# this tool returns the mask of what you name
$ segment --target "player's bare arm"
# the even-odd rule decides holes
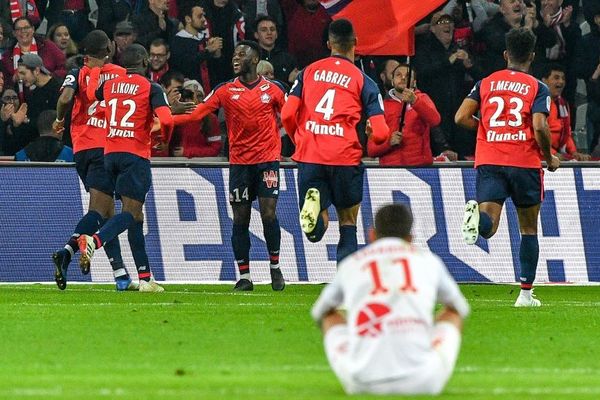
[[[479,109],[479,103],[471,98],[466,98],[463,102],[458,110],[455,115],[455,123],[460,126],[466,129],[473,130],[477,130],[478,128],[479,122],[474,116]]]
[[[533,126],[536,140],[542,152],[547,165],[548,170],[552,172],[558,169],[560,165],[560,160],[556,156],[552,154],[551,147],[551,135],[546,116],[544,113],[533,113]]]
[[[64,87],[58,100],[56,110],[57,115],[56,119],[53,123],[52,127],[54,132],[57,133],[64,131],[64,121],[68,106],[72,101],[74,96],[75,90],[72,88]]]

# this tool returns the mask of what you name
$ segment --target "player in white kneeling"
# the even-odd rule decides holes
[[[311,311],[312,318],[322,327],[326,355],[333,370],[347,393],[402,394],[437,394],[442,391],[452,373],[460,349],[462,322],[469,312],[469,305],[441,260],[431,252],[419,249],[411,244],[412,214],[408,208],[399,204],[383,206],[377,213],[371,235],[372,243],[340,262],[335,280],[324,289]],[[442,303],[443,307],[434,319],[435,303]],[[343,306],[347,311],[345,317],[337,308]]]

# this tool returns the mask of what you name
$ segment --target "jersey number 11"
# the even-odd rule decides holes
[[[364,268],[369,270],[373,281],[374,287],[370,293],[371,295],[384,294],[390,290],[382,284],[378,263],[375,261],[370,261]],[[404,275],[404,284],[398,289],[403,293],[410,292],[414,293],[418,290],[413,286],[410,268],[407,258],[398,258],[391,261],[395,265],[399,265],[402,267]]]

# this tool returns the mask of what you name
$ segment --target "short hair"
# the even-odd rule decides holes
[[[177,8],[179,9],[178,16],[179,21],[184,25],[185,25],[185,17],[188,16],[191,18],[193,13],[193,9],[196,7],[202,7],[198,2],[187,0],[180,6]]]
[[[238,42],[235,47],[243,46],[247,46],[249,47],[256,53],[257,57],[261,58],[260,57],[260,48],[258,44],[256,42],[248,40],[245,40]]]
[[[374,223],[374,227],[377,238],[391,237],[404,238],[408,237],[411,233],[413,222],[413,215],[409,208],[403,204],[389,204],[381,207],[376,214]]]
[[[412,78],[416,79],[417,73],[417,71],[414,64],[410,64],[410,65],[406,63],[399,63],[399,64],[392,72],[392,78],[395,74],[396,70],[403,67],[404,68],[410,69],[411,73],[411,78]]]
[[[566,68],[562,65],[558,63],[549,63],[544,65],[541,74],[540,78],[549,78],[553,71],[559,71],[566,75]]]
[[[274,68],[272,64],[268,61],[264,60],[260,60],[258,64],[257,65],[257,72],[259,75],[263,75],[266,71],[267,70],[271,70],[274,74]]]
[[[339,19],[330,23],[328,31],[328,38],[330,42],[334,44],[340,50],[346,52],[350,50],[355,44],[356,40],[354,29],[352,24],[349,20],[345,19]]]
[[[104,31],[100,30],[92,30],[84,38],[81,46],[84,54],[99,58],[103,58],[110,54],[110,40],[108,36]]]
[[[142,45],[137,43],[134,43],[125,48],[125,49],[121,55],[120,60],[123,67],[128,68],[133,68],[140,67],[144,64],[144,60],[148,60],[148,53]]]
[[[162,38],[155,38],[150,44],[149,48],[153,46],[156,47],[163,46],[166,48],[167,54],[170,50],[170,47],[167,41]]]
[[[517,63],[522,64],[527,62],[531,54],[534,51],[537,38],[531,30],[527,28],[513,28],[505,35],[506,47],[510,60]]]
[[[182,82],[182,85],[185,81],[185,77],[181,72],[174,70],[170,69],[159,79],[159,83],[164,87],[166,87],[174,80],[178,82]]]
[[[37,122],[37,129],[40,135],[46,135],[52,133],[52,127],[53,123],[57,116],[56,110],[44,110],[38,115]]]
[[[24,20],[28,22],[30,26],[32,26],[33,28],[34,25],[32,21],[29,17],[25,16],[23,16],[16,18],[13,22],[12,27],[14,32],[17,23]]]
[[[257,32],[258,32],[258,27],[261,22],[268,21],[272,22],[276,27],[277,30],[277,22],[272,16],[268,15],[260,15],[256,20],[254,26],[254,31]]]

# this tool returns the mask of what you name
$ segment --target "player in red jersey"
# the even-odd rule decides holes
[[[81,234],[94,234],[114,213],[114,203],[113,198],[114,186],[104,168],[104,144],[106,135],[105,131],[104,108],[94,99],[89,101],[86,92],[90,69],[95,66],[102,66],[101,76],[104,80],[125,74],[124,68],[111,64],[103,64],[110,55],[110,40],[104,31],[96,30],[89,33],[83,41],[86,65],[72,70],[67,74],[61,89],[61,95],[57,104],[57,118],[54,124],[54,130],[58,132],[63,130],[68,105],[73,102],[71,122],[71,134],[75,156],[76,169],[86,189],[90,194],[88,213],[81,218],[64,248],[57,251],[52,256],[55,266],[55,280],[61,291],[66,288],[67,269],[73,255],[78,250],[77,239]],[[137,289],[137,284],[131,280],[122,260],[119,240],[116,238],[104,247],[113,269],[117,290]],[[84,269],[82,273],[87,274],[90,270]]]
[[[229,178],[229,197],[233,212],[232,246],[240,274],[240,278],[233,290],[246,291],[254,290],[250,275],[249,262],[250,241],[249,226],[253,200],[258,198],[265,239],[270,259],[271,286],[274,291],[284,290],[285,282],[279,266],[280,228],[276,213],[276,207],[279,191],[279,165],[281,149],[280,135],[277,126],[277,114],[281,109],[285,101],[285,92],[279,83],[267,79],[257,74],[256,68],[260,58],[260,50],[256,42],[242,41],[235,47],[232,62],[236,78],[217,86],[205,99],[192,114],[175,116],[175,124],[199,120],[220,108],[224,108],[229,140],[230,171]]]
[[[383,103],[377,85],[353,64],[356,40],[352,25],[348,20],[340,19],[329,24],[328,45],[331,50],[331,57],[317,61],[307,67],[298,75],[282,112],[282,122],[290,138],[295,142],[296,150],[292,157],[298,164],[298,179],[300,206],[300,221],[302,229],[310,241],[317,242],[323,237],[328,225],[328,208],[332,203],[336,208],[340,226],[340,238],[337,250],[337,262],[357,250],[356,223],[362,197],[364,168],[361,161],[363,151],[355,128],[363,111],[368,118],[367,135],[378,144],[389,139],[389,130],[384,120]]]
[[[95,92],[96,99],[106,103],[106,121],[109,129],[104,149],[104,166],[115,186],[115,192],[122,200],[122,212],[111,218],[95,235],[81,235],[78,240],[81,253],[80,264],[88,268],[95,250],[108,243],[124,231],[128,229],[128,238],[140,280],[139,291],[146,292],[161,292],[165,290],[155,282],[152,276],[145,247],[145,240],[143,230],[143,205],[151,184],[150,156],[151,148],[151,131],[155,114],[161,122],[163,141],[168,143],[173,127],[173,120],[164,91],[158,84],[150,82],[145,76],[148,66],[148,54],[144,47],[138,44],[132,44],[122,53],[121,60],[127,70],[125,75],[103,82]],[[89,87],[97,87],[101,70],[95,67],[90,74]]]
[[[477,83],[455,115],[456,123],[468,129],[477,130],[477,144],[475,156],[475,166],[477,170],[477,201],[471,200],[466,205],[462,231],[467,244],[474,244],[479,235],[487,239],[493,236],[496,232],[505,199],[510,197],[516,206],[522,238],[519,257],[521,266],[520,279],[522,288],[514,307],[538,307],[542,303],[532,296],[532,287],[535,277],[539,254],[537,231],[538,216],[543,196],[543,170],[541,166],[541,154],[546,162],[549,171],[556,171],[561,161],[551,153],[551,136],[547,122],[550,106],[550,94],[547,86],[527,73],[534,57],[535,35],[527,28],[517,28],[507,33],[505,58],[508,62],[508,68],[494,73]],[[473,116],[478,110],[481,114],[480,122]]]

